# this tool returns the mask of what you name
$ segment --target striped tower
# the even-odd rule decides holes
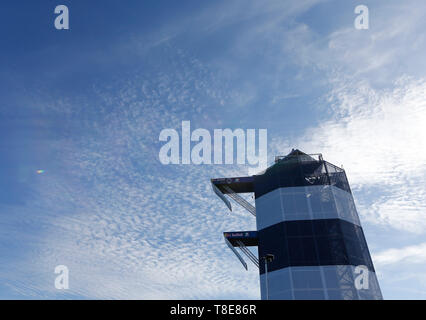
[[[255,195],[261,299],[382,299],[381,293],[373,265],[348,182],[344,170],[324,161],[320,155],[318,160],[298,150],[294,150],[288,155],[279,159],[262,174],[254,176],[253,187]],[[265,262],[266,255],[273,255],[273,261]]]

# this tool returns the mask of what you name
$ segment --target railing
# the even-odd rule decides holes
[[[303,155],[288,155],[284,156],[275,156],[275,163],[285,158],[291,159],[292,158],[298,158],[300,162],[307,161],[313,161],[311,160],[305,160],[303,157]],[[321,153],[316,153],[314,154],[307,154],[305,155],[314,159],[312,160],[319,161],[323,161],[323,158]]]

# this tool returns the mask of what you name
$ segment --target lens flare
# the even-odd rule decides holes
[[[45,172],[44,170],[37,170],[37,172],[36,170],[37,174],[41,174]]]

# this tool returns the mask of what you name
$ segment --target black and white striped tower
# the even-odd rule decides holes
[[[255,198],[254,214],[256,218],[257,231],[225,233],[225,240],[244,264],[243,259],[233,247],[238,247],[247,254],[247,246],[258,246],[258,257],[254,262],[259,267],[260,277],[261,299],[383,299],[373,265],[345,172],[342,168],[337,167],[323,160],[321,154],[316,158],[312,155],[308,155],[298,150],[293,150],[288,156],[276,158],[275,164],[268,168],[264,173],[250,177],[219,179],[212,179],[213,189],[227,204],[231,210],[230,202],[224,196],[225,194],[238,201],[238,193],[254,192]]]
[[[272,253],[275,258],[268,266],[268,299],[381,299],[382,297],[373,265],[348,182],[344,170],[324,161],[320,155],[318,160],[297,150],[293,150],[289,155],[281,159],[277,159],[275,164],[267,169],[265,173],[254,177],[254,185],[259,257]],[[265,268],[260,264],[261,297],[266,300]]]

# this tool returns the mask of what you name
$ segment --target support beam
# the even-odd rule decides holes
[[[241,256],[235,249],[226,237],[224,237],[225,241],[225,242],[228,246],[234,253],[240,261],[246,270],[248,270],[247,264]]]
[[[256,216],[256,211],[255,207],[246,200],[232,190],[229,186],[225,185],[223,185],[222,188],[226,191],[227,191],[228,196],[230,197],[248,211],[254,216]]]

